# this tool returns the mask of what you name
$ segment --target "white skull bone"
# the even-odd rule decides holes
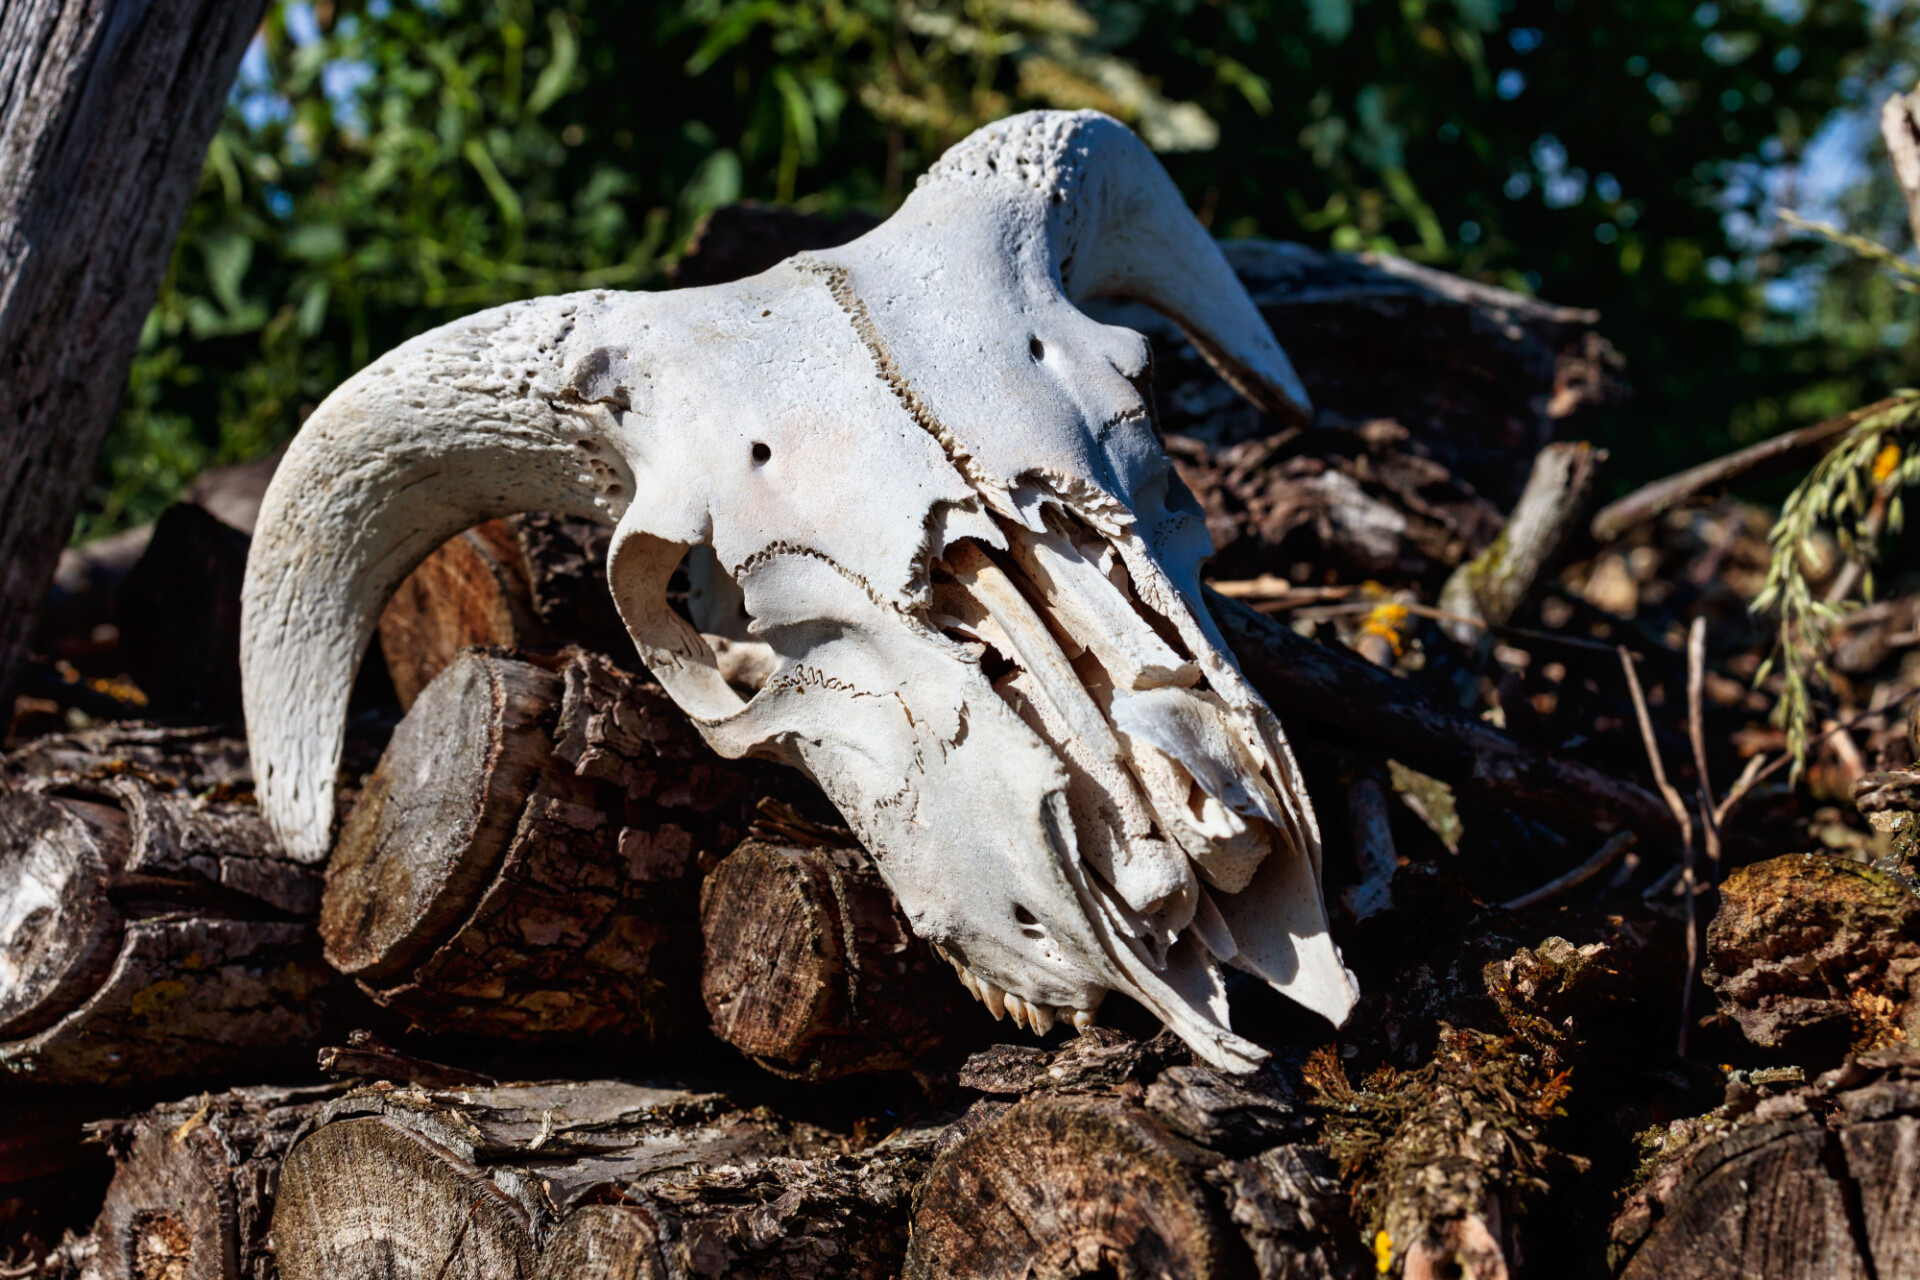
[[[295,857],[325,857],[350,676],[386,598],[432,548],[477,520],[521,510],[557,510],[616,523],[608,577],[644,663],[721,754],[781,757],[813,775],[867,846],[913,922],[992,1009],[1043,1032],[1058,1014],[1084,1026],[1108,989],[1138,999],[1217,1066],[1250,1068],[1265,1052],[1231,1031],[1217,961],[1238,965],[1338,1023],[1357,993],[1326,931],[1315,820],[1275,717],[1237,672],[1200,597],[1199,567],[1211,548],[1198,506],[1173,474],[1152,424],[1145,339],[1093,321],[1074,304],[1091,296],[1132,296],[1173,316],[1235,387],[1268,410],[1299,418],[1306,394],[1256,310],[1153,156],[1123,126],[1094,112],[1032,112],[990,125],[949,151],[890,220],[863,238],[733,284],[661,294],[585,293],[504,306],[422,335],[350,379],[311,415],[268,489],[248,566],[242,634],[246,709],[263,807]],[[737,601],[751,633],[714,641],[667,606],[666,581],[694,546],[708,548],[710,595]],[[759,655],[759,689],[744,698],[723,673],[714,648]]]

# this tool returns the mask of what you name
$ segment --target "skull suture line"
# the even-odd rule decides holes
[[[325,856],[350,678],[384,601],[418,561],[465,526],[512,511],[553,509],[617,524],[608,576],[643,661],[719,752],[789,759],[816,778],[870,851],[913,922],[990,1007],[1042,1032],[1060,1015],[1084,1026],[1109,989],[1148,1006],[1210,1063],[1246,1069],[1265,1053],[1231,1031],[1218,960],[1241,967],[1338,1023],[1357,992],[1326,932],[1316,823],[1276,718],[1238,674],[1200,597],[1199,566],[1211,549],[1199,507],[1173,474],[1150,417],[1147,341],[1092,320],[1074,305],[1093,296],[1135,297],[1176,319],[1220,372],[1256,405],[1300,419],[1306,394],[1260,316],[1151,153],[1125,128],[1098,113],[1034,112],[989,125],[948,152],[888,223],[848,246],[795,258],[737,284],[656,294],[583,293],[500,307],[417,337],[348,381],[312,414],[281,465],[263,504],[246,578],[243,658],[247,716],[264,810],[295,857]],[[665,583],[693,546],[710,548],[702,598],[737,599],[751,630],[711,640],[666,605]],[[717,646],[734,678],[754,667],[761,686],[745,699],[723,674]]]

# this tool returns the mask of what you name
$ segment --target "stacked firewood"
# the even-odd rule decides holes
[[[1402,264],[1252,243],[1229,255],[1320,406],[1311,428],[1283,427],[1242,406],[1165,321],[1132,309],[1103,316],[1151,334],[1161,427],[1220,547],[1211,606],[1246,673],[1284,719],[1321,812],[1334,928],[1366,995],[1338,1031],[1230,974],[1236,1028],[1275,1052],[1252,1076],[1219,1074],[1117,995],[1094,1028],[1013,1042],[919,938],[868,857],[809,781],[782,766],[718,758],[636,662],[605,587],[606,530],[537,512],[468,529],[425,561],[388,605],[355,692],[334,849],[322,868],[284,858],[257,811],[237,699],[237,590],[265,466],[216,476],[149,530],[69,555],[0,764],[0,1277],[192,1277],[1274,1277],[1905,1275],[1920,1252],[1907,1203],[1920,1106],[1919,776],[1877,752],[1853,813],[1808,815],[1750,778],[1698,876],[1682,874],[1683,825],[1642,748],[1686,759],[1687,664],[1666,611],[1751,573],[1752,509],[1617,508],[1590,523],[1605,454],[1570,441],[1624,390],[1594,317]],[[719,216],[682,273],[692,283],[745,274],[858,229],[750,207]],[[1703,726],[1736,743],[1749,695],[1709,671]],[[1652,701],[1621,684],[1623,642]]]

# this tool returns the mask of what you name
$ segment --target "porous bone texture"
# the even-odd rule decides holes
[[[1146,395],[1150,348],[1138,332],[1093,321],[1076,304],[1095,296],[1133,297],[1174,318],[1234,385],[1261,407],[1299,420],[1310,411],[1297,377],[1219,252],[1143,144],[1099,113],[1033,112],[990,125],[949,151],[890,220],[850,245],[795,257],[749,280],[665,294],[586,293],[509,305],[423,335],[372,364],[314,412],[267,492],[248,570],[245,630],[246,706],[264,805],[289,848],[312,860],[325,856],[349,675],[385,598],[422,556],[474,521],[526,508],[571,512],[615,524],[608,576],[641,658],[717,751],[790,760],[819,781],[868,849],[913,923],[993,1010],[1043,1032],[1059,1017],[1085,1026],[1109,989],[1149,1006],[1213,1064],[1246,1068],[1264,1052],[1230,1030],[1219,962],[1235,963],[1338,1022],[1356,993],[1325,928],[1314,818],[1276,718],[1239,675],[1200,597],[1199,566],[1211,549],[1200,510],[1166,461]],[[665,584],[694,547],[695,624],[668,606]]]

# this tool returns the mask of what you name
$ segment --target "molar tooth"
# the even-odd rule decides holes
[[[1004,1003],[1008,1014],[1016,1026],[1027,1027],[1027,1006],[1024,999],[1010,992],[1005,995]]]
[[[1006,1012],[1007,992],[985,979],[978,979],[981,999],[998,1022]]]
[[[1051,1007],[1036,1003],[1028,1005],[1033,1032],[1043,1036],[1050,1032],[1055,1022],[1055,1011]]]
[[[1092,1010],[1082,1009],[1071,1010],[1071,1021],[1077,1033],[1084,1033],[1095,1024],[1095,1015]]]

